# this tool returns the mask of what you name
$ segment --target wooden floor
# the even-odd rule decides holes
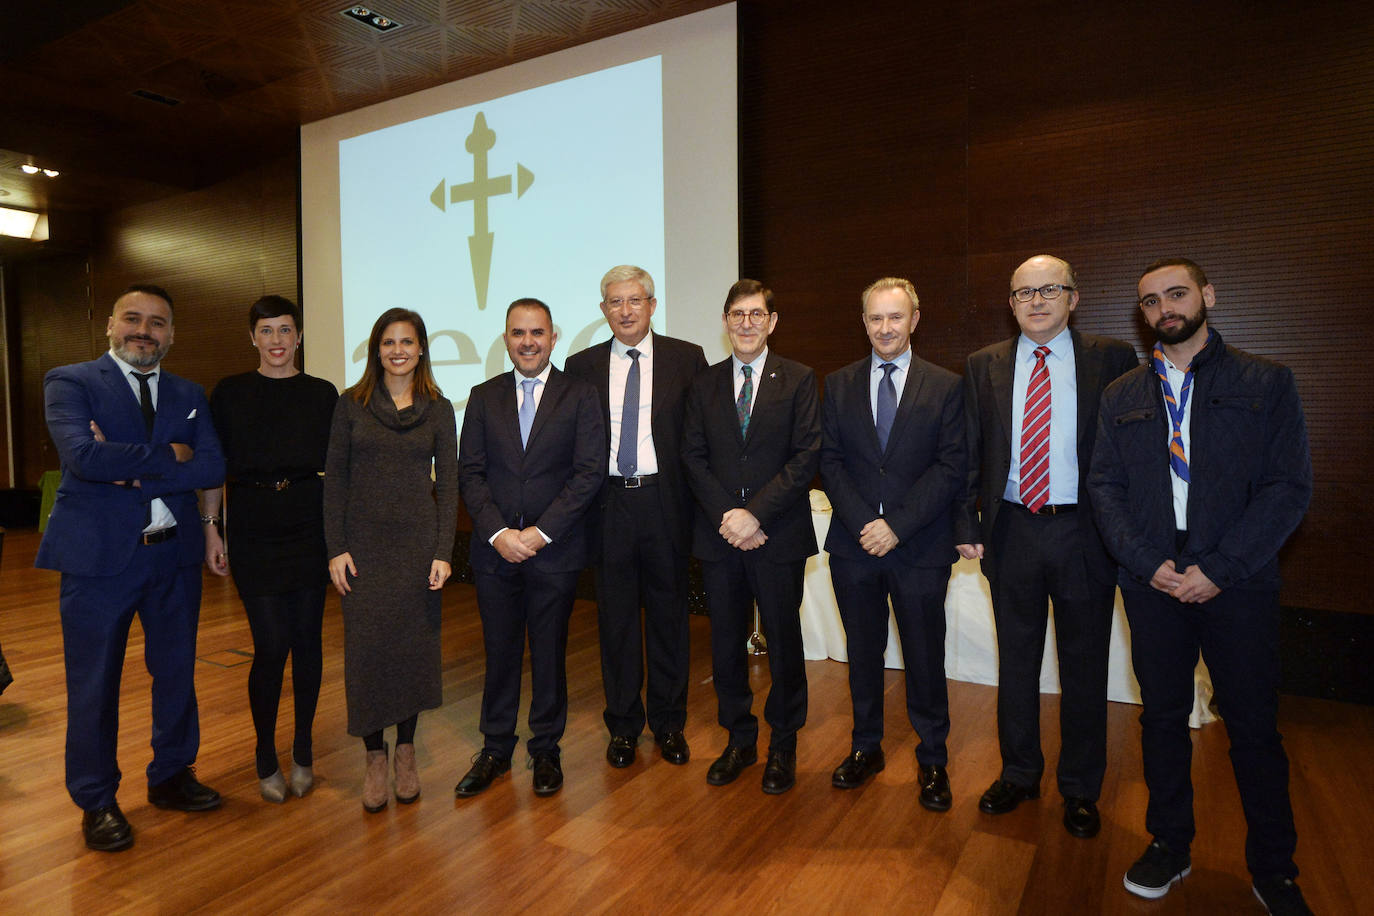
[[[483,662],[473,589],[450,585],[445,595],[445,706],[421,716],[418,740],[423,798],[370,816],[359,805],[364,750],[345,734],[340,621],[335,598],[325,613],[325,681],[315,731],[317,788],[308,798],[270,806],[257,793],[245,687],[252,640],[229,581],[206,581],[197,677],[203,740],[196,774],[226,796],[221,811],[199,814],[160,811],[146,804],[143,770],[150,758],[148,682],[137,625],[131,637],[123,690],[120,760],[126,779],[119,801],[136,829],[135,847],[118,855],[86,851],[62,778],[65,701],[55,574],[30,569],[37,533],[20,531],[6,535],[0,588],[0,642],[18,680],[0,699],[0,913],[96,913],[583,912],[938,913],[1259,913],[1242,860],[1244,831],[1221,724],[1196,732],[1194,770],[1200,831],[1193,847],[1193,874],[1161,902],[1141,901],[1122,890],[1121,875],[1147,843],[1135,707],[1112,704],[1103,833],[1088,842],[1065,833],[1051,775],[1046,796],[998,819],[977,812],[977,797],[998,772],[993,688],[951,682],[953,811],[940,816],[915,804],[913,737],[903,715],[900,672],[888,672],[886,770],[863,789],[845,792],[830,787],[829,773],[849,748],[850,717],[844,664],[809,662],[810,716],[800,738],[799,785],[781,797],[760,793],[761,765],[727,788],[708,787],[704,773],[725,740],[714,719],[706,619],[692,618],[692,677],[687,730],[694,757],[684,768],[667,765],[641,740],[639,761],[624,771],[606,766],[594,606],[578,603],[569,646],[570,716],[563,752],[566,788],[552,799],[535,798],[520,750],[515,771],[481,797],[455,802],[451,790],[482,741],[477,728]],[[1374,912],[1373,708],[1285,697],[1281,725],[1291,759],[1303,889],[1318,913]],[[1042,704],[1049,772],[1053,773],[1058,699],[1046,695]],[[290,699],[284,703],[278,744],[290,755]],[[766,664],[754,670],[756,688],[767,683]]]

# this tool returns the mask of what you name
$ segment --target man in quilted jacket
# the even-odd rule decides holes
[[[1153,842],[1123,878],[1126,889],[1142,897],[1159,898],[1191,871],[1190,846],[1194,834],[1188,717],[1193,701],[1192,674],[1200,651],[1207,664],[1231,745],[1231,758],[1247,824],[1246,856],[1255,894],[1271,913],[1310,913],[1295,882],[1296,835],[1288,788],[1288,762],[1276,725],[1279,670],[1278,551],[1305,514],[1313,486],[1304,415],[1290,369],[1225,345],[1208,320],[1217,295],[1200,267],[1188,259],[1172,258],[1151,263],[1138,282],[1138,305],[1157,338],[1148,362],[1118,379],[1103,394],[1089,484],[1104,541],[1120,566],[1119,581],[1131,629],[1133,662],[1143,701],[1141,720],[1144,773],[1149,794],[1145,825]]]

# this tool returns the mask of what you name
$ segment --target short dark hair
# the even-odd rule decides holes
[[[549,318],[551,326],[553,322],[550,308],[547,304],[537,298],[529,297],[525,297],[512,301],[508,307],[506,314],[507,320],[514,308],[523,307],[531,307],[543,310]]]
[[[1141,278],[1160,269],[1177,266],[1184,268],[1192,279],[1200,289],[1208,284],[1208,280],[1202,268],[1192,260],[1181,257],[1165,257],[1157,260],[1148,265],[1141,274]]]
[[[173,310],[173,300],[169,293],[160,286],[148,283],[134,283],[125,288],[116,298],[116,302],[125,296],[134,293],[141,293],[159,297],[167,303],[169,310]]]
[[[250,331],[255,329],[257,323],[261,320],[274,318],[289,315],[293,320],[298,334],[302,329],[303,324],[301,311],[296,304],[282,296],[269,294],[263,296],[253,303],[249,311],[249,325]]]
[[[726,296],[723,312],[728,313],[732,304],[740,300],[756,295],[763,295],[766,309],[771,314],[774,310],[772,305],[773,299],[773,292],[759,281],[746,278],[742,278],[732,285]]]

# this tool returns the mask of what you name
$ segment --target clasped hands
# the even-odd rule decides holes
[[[507,528],[495,536],[491,544],[505,560],[511,563],[519,563],[531,558],[548,543],[535,525],[522,529]]]
[[[1150,581],[1152,587],[1171,596],[1182,603],[1198,603],[1207,601],[1219,594],[1220,590],[1201,570],[1197,565],[1188,566],[1181,574],[1177,569],[1172,559],[1166,559],[1155,572]]]
[[[723,513],[719,534],[732,546],[742,550],[753,550],[763,545],[767,540],[767,535],[762,531],[759,520],[745,508],[734,508]]]

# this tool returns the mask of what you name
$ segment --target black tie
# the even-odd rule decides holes
[[[137,380],[140,386],[140,406],[147,434],[151,438],[154,425],[155,413],[149,379],[153,373],[143,373],[133,372],[132,374]]]
[[[153,373],[147,373],[131,372],[140,385],[140,407],[149,441],[151,440],[155,417],[155,410],[149,380]],[[145,529],[152,523],[151,504],[147,502],[145,509],[144,527]]]

